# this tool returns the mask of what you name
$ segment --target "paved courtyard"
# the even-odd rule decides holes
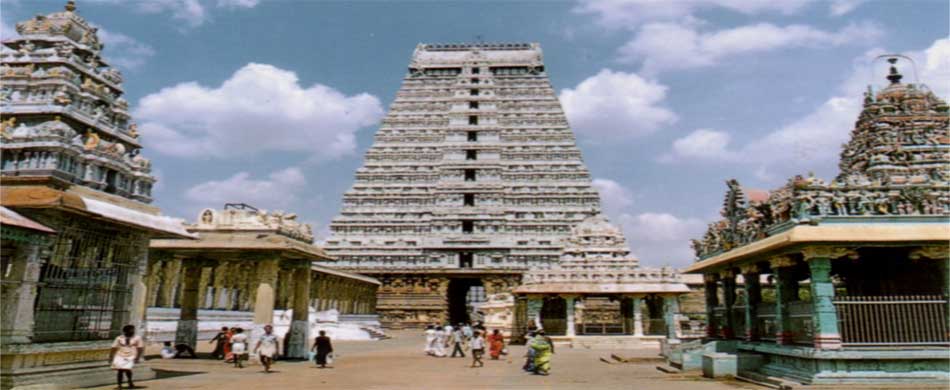
[[[469,368],[470,359],[434,358],[422,354],[423,337],[418,332],[396,332],[393,339],[374,342],[337,342],[334,347],[341,356],[331,369],[320,369],[307,362],[278,362],[275,373],[265,374],[259,364],[237,369],[218,361],[201,359],[165,360],[150,357],[149,365],[159,373],[160,379],[140,382],[139,386],[152,390],[169,389],[253,389],[258,390],[312,388],[347,389],[582,389],[596,390],[617,389],[688,389],[692,390],[735,389],[762,389],[745,383],[713,381],[695,375],[666,375],[655,368],[659,362],[654,350],[614,351],[559,348],[554,358],[552,375],[547,377],[526,374],[520,368],[523,362],[524,346],[512,346],[510,358],[499,361],[486,360],[485,368]],[[610,360],[611,352],[626,357],[637,357],[636,363],[608,364],[600,361],[601,356]],[[157,351],[152,347],[148,351],[153,354]],[[114,385],[97,388],[111,389]],[[205,351],[208,343],[202,342]]]

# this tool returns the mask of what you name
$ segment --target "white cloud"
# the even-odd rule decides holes
[[[603,178],[597,178],[592,181],[593,187],[597,190],[600,196],[602,206],[606,214],[611,215],[620,215],[624,210],[633,205],[634,201],[634,196],[632,191],[614,180]]]
[[[701,236],[706,226],[701,220],[694,218],[683,218],[667,213],[646,212],[638,214],[622,214],[615,220],[621,225],[632,251],[640,258],[641,262],[648,265],[657,266],[669,264],[677,267],[681,267],[691,264],[695,256],[690,246],[690,239]]]
[[[97,25],[99,39],[104,45],[104,56],[106,61],[111,64],[127,70],[135,69],[146,63],[155,53],[154,49],[150,46],[124,34],[110,31],[98,26]]]
[[[285,169],[271,172],[266,179],[254,179],[249,172],[239,172],[224,180],[212,180],[191,187],[185,193],[186,199],[202,207],[219,207],[225,203],[243,202],[262,209],[285,209],[293,205],[299,198],[299,194],[305,189],[306,179],[302,171],[296,167],[290,167]]]
[[[609,69],[602,69],[599,73],[586,79],[572,89],[563,89],[560,93],[559,97],[572,127],[576,133],[584,136],[593,137],[606,135],[624,137],[630,137],[648,134],[653,132],[662,126],[674,123],[678,117],[669,109],[662,106],[666,97],[668,87],[652,80],[645,79],[634,73],[616,72]]]
[[[316,84],[305,88],[301,86],[295,73],[268,65],[251,63],[238,70],[218,87],[206,87],[192,81],[166,88],[142,98],[133,115],[141,122],[140,128],[148,147],[161,153],[183,157],[201,157],[234,158],[271,151],[311,152],[314,160],[335,158],[354,153],[356,144],[354,132],[363,127],[376,124],[384,113],[377,97],[365,93],[348,96],[328,86]]]
[[[234,8],[253,8],[259,4],[259,0],[218,0],[217,4],[219,7]]]
[[[875,75],[874,84],[879,86],[887,82],[882,79],[887,68],[878,63],[873,72],[870,66],[871,61],[884,51],[880,49],[874,49],[855,59],[849,74],[837,88],[834,94],[810,113],[790,122],[759,138],[732,148],[727,134],[717,135],[696,132],[673,143],[671,152],[667,155],[680,160],[690,159],[699,161],[712,158],[725,161],[741,154],[743,162],[759,164],[753,173],[757,178],[767,181],[832,163],[837,160],[843,143],[847,142],[862,107],[863,95],[871,74]],[[950,39],[938,39],[926,50],[906,53],[917,62],[921,82],[927,84],[940,98],[947,99],[950,94],[950,63]],[[899,63],[905,82],[914,82],[912,68],[907,60]],[[701,146],[705,140],[709,153],[704,153]]]
[[[672,1],[661,0],[593,0],[581,1],[572,11],[576,13],[594,15],[599,25],[614,29],[620,28],[633,29],[643,23],[654,21],[669,21],[696,20],[694,14],[699,11],[708,9],[721,8],[748,15],[772,12],[787,14],[796,13],[812,0],[679,0]]]
[[[832,0],[829,4],[829,11],[832,16],[841,16],[851,12],[867,1],[865,0]]]
[[[651,23],[642,27],[634,37],[618,49],[618,61],[631,64],[641,63],[645,73],[650,74],[666,70],[693,68],[712,65],[729,56],[746,53],[768,51],[783,48],[808,47],[830,47],[843,45],[855,42],[870,42],[881,36],[882,32],[878,26],[870,23],[851,24],[835,32],[828,32],[804,25],[791,25],[782,27],[767,23],[762,23],[709,32],[699,32],[695,26],[678,23]]]
[[[697,129],[691,133],[674,141],[672,147],[672,151],[668,154],[660,158],[662,162],[670,162],[682,159],[721,160],[731,160],[735,158],[735,153],[728,150],[730,145],[731,137],[728,133],[709,129]]]

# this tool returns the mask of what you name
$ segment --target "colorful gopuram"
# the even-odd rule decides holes
[[[149,239],[157,237],[191,238],[179,220],[161,216],[158,208],[150,205],[153,182],[149,161],[140,154],[141,144],[122,92],[122,75],[101,57],[102,47],[95,28],[76,13],[75,4],[70,0],[63,11],[39,16],[15,25],[20,37],[4,41],[0,50],[0,153],[0,202],[4,208],[2,221],[2,327],[0,331],[0,387],[7,389],[30,388],[73,388],[114,382],[115,375],[108,362],[112,342],[125,324],[142,325],[146,289],[142,276],[147,263]],[[145,379],[153,375],[145,364],[136,366],[136,378]]]
[[[947,103],[922,84],[905,83],[894,64],[899,56],[893,56],[887,87],[866,93],[863,109],[840,158],[840,174],[829,183],[811,175],[793,177],[786,185],[763,196],[747,196],[737,181],[730,179],[720,221],[711,224],[704,237],[693,242],[699,260],[685,271],[705,275],[709,341],[701,364],[708,375],[763,375],[816,384],[841,383],[946,383],[950,378],[950,340],[948,336],[950,209],[950,141]],[[765,295],[759,280],[766,274],[774,287]]]

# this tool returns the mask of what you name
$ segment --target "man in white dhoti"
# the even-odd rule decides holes
[[[447,335],[442,327],[437,327],[435,330],[435,339],[433,345],[433,355],[437,357],[446,357],[446,349],[445,347],[447,339]]]
[[[424,332],[426,340],[425,343],[424,352],[428,355],[433,355],[434,350],[435,334],[435,330],[432,325],[428,325],[425,332]]]

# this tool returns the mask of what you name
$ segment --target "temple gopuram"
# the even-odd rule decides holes
[[[875,92],[869,89],[850,139],[841,152],[839,175],[829,183],[810,175],[793,177],[786,185],[762,196],[751,197],[734,179],[729,181],[721,220],[710,225],[704,237],[693,242],[699,260],[685,271],[705,275],[709,344],[684,353],[686,365],[700,360],[707,376],[738,375],[770,380],[777,378],[809,384],[947,383],[950,378],[950,340],[948,334],[950,209],[950,137],[948,133],[948,104],[923,85],[906,83],[894,64],[900,56],[892,56],[887,86]],[[759,281],[763,274],[775,286],[765,294]]]
[[[612,348],[639,346],[649,343],[656,344],[665,337],[669,340],[676,340],[680,337],[679,298],[691,291],[680,279],[680,275],[671,268],[655,269],[640,267],[636,258],[631,255],[622,231],[600,214],[586,219],[572,228],[572,234],[564,240],[564,248],[559,262],[549,268],[534,269],[527,272],[521,285],[514,289],[515,301],[512,337],[516,340],[530,329],[542,329],[557,340],[588,347],[594,344],[605,343]],[[607,339],[584,336],[612,336]],[[491,321],[485,321],[487,326],[498,325]],[[494,307],[490,305],[487,311],[491,312]]]
[[[0,202],[2,210],[2,322],[0,329],[0,387],[7,389],[32,388],[74,388],[113,382],[115,377],[108,358],[112,342],[126,324],[142,327],[146,289],[143,276],[147,264],[149,239],[158,237],[191,238],[179,220],[161,216],[158,208],[150,205],[153,178],[149,161],[140,154],[142,146],[122,91],[123,76],[100,56],[103,48],[95,28],[76,13],[75,4],[70,0],[63,11],[39,16],[16,24],[19,37],[4,41],[0,50],[0,153]],[[136,366],[136,378],[147,379],[155,374],[144,364]]]
[[[331,235],[326,242],[327,252],[338,259],[332,266],[378,278],[381,282],[377,306],[382,324],[389,327],[423,327],[431,323],[468,322],[474,306],[494,294],[512,292],[528,269],[556,265],[573,226],[600,211],[600,200],[546,72],[538,43],[479,43],[475,44],[421,44],[414,50],[407,75],[378,131],[351,188],[344,195],[340,214],[331,221]]]

